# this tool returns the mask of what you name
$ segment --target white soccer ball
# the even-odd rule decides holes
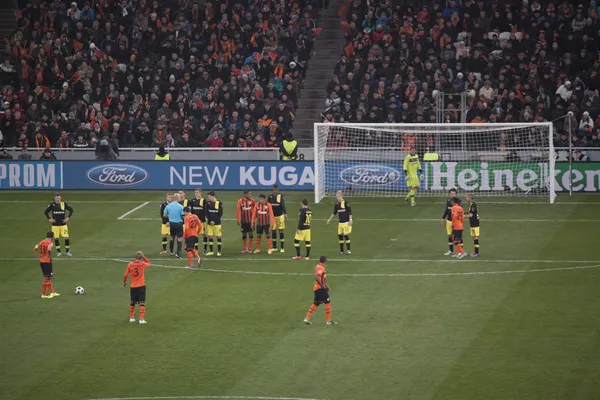
[[[84,293],[84,288],[80,286],[77,286],[75,290],[75,294],[78,295],[83,295]]]
[[[396,181],[397,180],[397,176],[395,172],[392,172],[388,173],[388,178],[389,182],[393,182],[392,183]]]

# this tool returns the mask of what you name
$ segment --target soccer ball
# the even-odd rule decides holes
[[[78,295],[83,295],[84,293],[84,288],[80,286],[77,286],[75,290],[75,294]]]

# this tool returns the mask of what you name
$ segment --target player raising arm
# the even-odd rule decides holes
[[[473,239],[474,243],[474,251],[471,255],[471,257],[478,257],[480,254],[479,244],[480,226],[480,221],[478,211],[478,207],[474,200],[474,195],[470,193],[466,196],[469,206],[468,212],[465,216],[469,218],[470,228],[470,233]]]
[[[67,203],[63,201],[60,194],[56,193],[54,198],[54,202],[49,205],[45,211],[45,216],[52,225],[52,231],[54,234],[54,239],[58,257],[62,256],[59,238],[63,237],[67,256],[72,256],[70,249],[70,243],[69,232],[67,224],[71,217],[74,211]]]
[[[452,208],[451,199],[457,197],[457,190],[453,188],[449,190],[450,196],[446,203],[445,211],[444,212],[441,221],[442,224],[445,224],[447,236],[448,236],[448,241],[449,251],[444,254],[447,255],[452,255],[454,251],[453,241],[452,234],[452,214],[451,212]]]
[[[331,307],[329,294],[330,290],[327,284],[326,272],[325,267],[327,259],[324,255],[319,258],[319,263],[315,268],[315,273],[314,277],[315,283],[313,288],[314,294],[314,301],[309,310],[303,322],[308,325],[312,324],[311,317],[320,304],[325,304],[325,309],[327,324],[332,325],[336,324],[331,318]]]
[[[272,194],[269,195],[268,200],[272,207],[275,220],[275,224],[272,229],[273,231],[273,250],[277,251],[278,246],[277,242],[277,238],[279,238],[280,244],[280,252],[285,253],[284,244],[284,237],[285,221],[288,217],[285,205],[284,196],[279,192],[278,185],[274,183]]]
[[[411,206],[416,206],[415,198],[417,191],[420,186],[420,178],[423,179],[421,165],[415,148],[411,146],[410,152],[405,158],[403,168],[406,178],[407,186],[411,188],[410,192],[409,192],[405,198],[406,202],[410,201]]]
[[[187,258],[189,263],[187,267],[191,269],[195,268],[193,264],[193,256],[197,258],[197,266],[200,267],[202,260],[195,246],[198,242],[198,237],[202,228],[202,224],[198,216],[192,213],[190,207],[184,207],[184,235]]]
[[[218,258],[222,255],[221,251],[222,247],[222,231],[221,220],[223,213],[223,206],[221,202],[216,199],[215,191],[211,191],[208,195],[207,212],[206,216],[207,222],[207,233],[210,251],[205,255],[210,256],[214,255],[214,239],[216,236],[218,248],[217,254]]]
[[[456,246],[456,255],[452,256],[461,259],[466,256],[466,254],[463,248],[464,211],[460,203],[461,203],[459,199],[454,197],[450,200],[452,205],[452,231],[453,241]]]
[[[198,216],[202,223],[202,227],[200,233],[203,237],[203,251],[205,255],[207,252],[207,247],[208,241],[206,233],[206,201],[202,195],[202,190],[199,188],[195,190],[195,198],[190,200],[189,205],[193,214]],[[197,251],[199,248],[198,242],[195,247]]]
[[[267,202],[264,194],[259,195],[259,202],[255,206],[252,215],[252,224],[256,223],[257,228],[256,229],[257,234],[256,249],[253,254],[260,254],[260,250],[262,238],[262,234],[265,233],[267,240],[267,246],[268,254],[272,254],[272,247],[271,230],[275,223],[275,218],[271,204]]]
[[[308,207],[308,199],[303,199],[301,203],[301,208],[299,212],[299,219],[295,237],[294,240],[294,244],[296,251],[296,256],[292,259],[297,260],[303,259],[300,255],[300,242],[304,240],[306,251],[306,255],[305,259],[308,260],[310,259],[311,244],[311,227],[312,211]]]
[[[51,281],[53,272],[52,263],[52,249],[53,245],[52,240],[54,237],[54,233],[50,231],[46,234],[46,238],[39,242],[34,248],[34,256],[39,259],[41,269],[44,277],[42,285],[42,299],[47,299],[59,296],[59,294],[55,292]]]
[[[336,195],[337,202],[334,206],[333,212],[327,221],[328,225],[334,216],[338,215],[339,220],[338,229],[338,237],[340,249],[339,254],[344,254],[344,242],[346,243],[347,249],[347,254],[351,255],[350,245],[350,234],[352,230],[353,221],[351,208],[349,203],[343,199],[343,194],[341,190],[337,190]]]
[[[167,252],[168,237],[170,233],[169,223],[168,219],[165,215],[165,209],[167,205],[173,201],[173,193],[167,193],[166,197],[166,201],[161,204],[160,209],[160,216],[162,221],[161,228],[162,246],[162,250],[160,254],[166,254]],[[172,251],[172,245],[171,248]]]
[[[244,191],[243,196],[237,203],[237,223],[241,228],[243,247],[241,253],[251,253],[252,251],[254,237],[252,224],[253,224],[252,216],[256,202],[251,196],[251,191]],[[248,237],[249,239],[249,246],[248,243]]]
[[[130,300],[129,313],[130,315],[129,322],[136,322],[134,315],[135,311],[135,305],[139,303],[139,324],[146,324],[145,317],[146,308],[145,307],[146,294],[145,277],[145,269],[150,267],[151,263],[140,250],[135,255],[135,260],[128,265],[123,278],[123,287],[127,286],[128,277],[131,276],[130,285]]]

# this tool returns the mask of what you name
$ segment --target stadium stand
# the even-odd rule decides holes
[[[523,0],[513,1],[453,0],[428,2],[393,0],[365,1],[355,0],[340,8],[339,13],[346,40],[342,55],[327,86],[322,121],[337,122],[530,122],[555,120],[556,145],[566,145],[570,129],[577,146],[600,147],[600,62],[599,51],[600,7],[593,1],[574,0],[570,1]],[[569,110],[574,112],[573,118],[563,118]]]
[[[114,147],[174,147],[276,147],[293,126],[302,81],[307,69],[314,40],[319,32],[317,23],[322,5],[320,0],[267,1],[261,0],[218,2],[190,0],[21,1],[20,8],[13,11],[17,29],[6,38],[0,62],[3,113],[0,117],[0,128],[5,146],[37,148],[96,147],[101,140],[106,140]]]

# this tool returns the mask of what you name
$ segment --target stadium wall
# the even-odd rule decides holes
[[[313,163],[304,161],[292,162],[249,162],[245,161],[217,162],[108,162],[64,161],[0,161],[0,190],[158,190],[203,188],[218,190],[268,190],[275,183],[285,190],[303,190],[310,191],[314,189],[314,176]],[[500,162],[431,162],[423,165],[425,175],[422,190],[445,190],[455,187],[462,191],[488,192],[492,193],[518,191],[525,192],[541,188],[547,180],[547,169],[544,164],[526,163],[519,164]],[[360,162],[340,161],[326,167],[326,180],[330,190],[371,190],[381,187],[405,192],[406,186],[401,162]],[[572,180],[574,192],[600,192],[600,162],[573,163]],[[556,163],[555,188],[558,193],[569,189],[569,163]]]

